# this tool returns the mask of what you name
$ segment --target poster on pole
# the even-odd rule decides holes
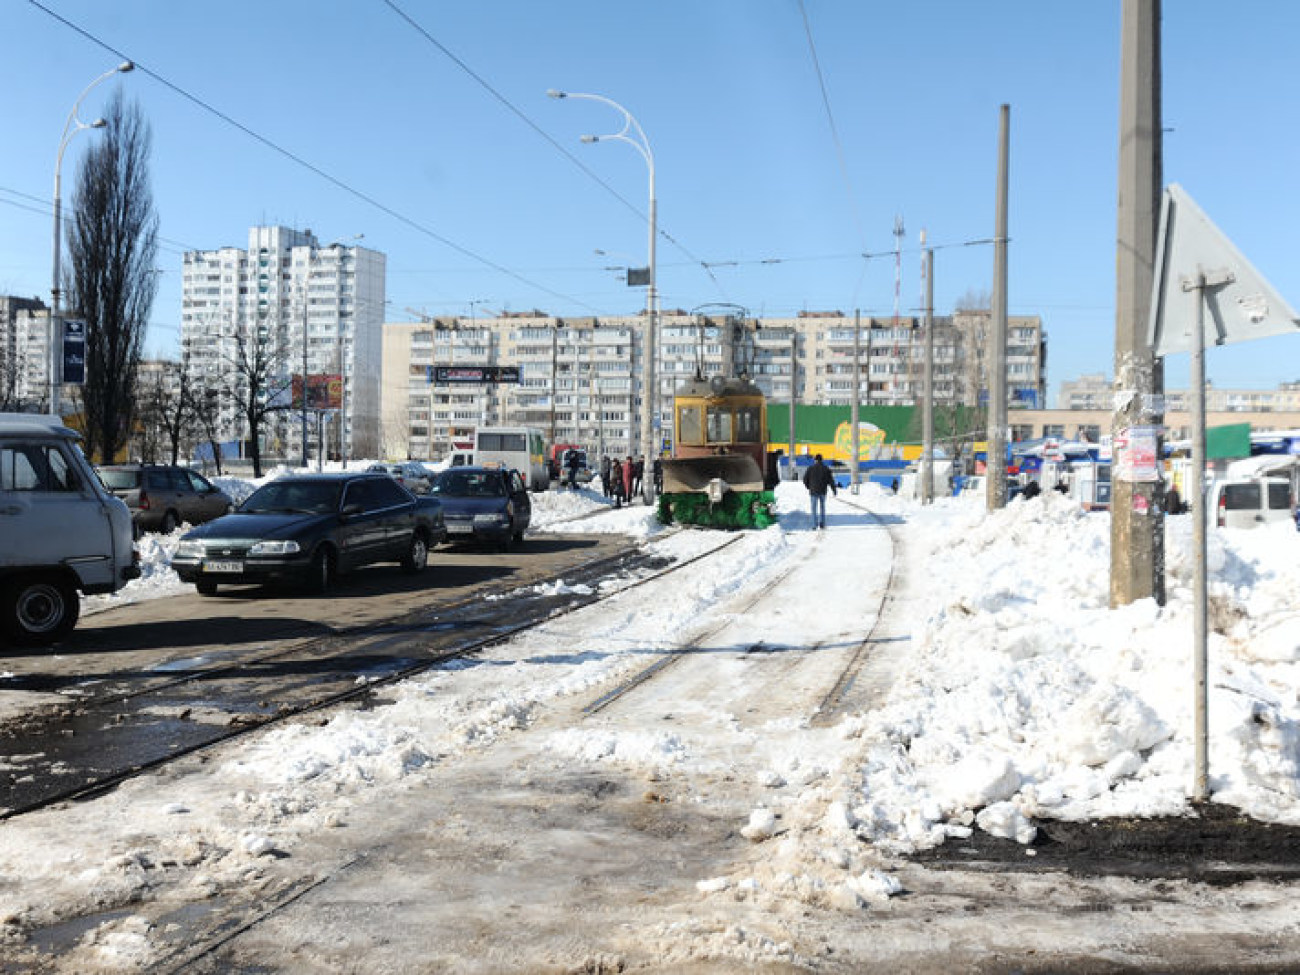
[[[1111,443],[1113,480],[1135,483],[1153,483],[1159,480],[1158,447],[1157,428],[1153,426],[1133,426],[1122,430],[1113,437]]]

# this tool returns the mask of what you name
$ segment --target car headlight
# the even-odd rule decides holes
[[[201,559],[205,553],[204,543],[199,540],[181,540],[176,546],[172,558],[191,559]]]
[[[264,540],[256,543],[249,548],[248,552],[249,556],[289,555],[299,553],[301,549],[297,541],[291,540]]]

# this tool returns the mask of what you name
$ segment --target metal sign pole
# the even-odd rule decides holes
[[[1184,282],[1183,289],[1195,288],[1197,292],[1196,320],[1192,339],[1190,384],[1192,397],[1192,480],[1194,592],[1193,626],[1194,634],[1194,801],[1208,800],[1207,586],[1207,496],[1204,483],[1206,454],[1204,312],[1206,275],[1199,271],[1194,282]]]

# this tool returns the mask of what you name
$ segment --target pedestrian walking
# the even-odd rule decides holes
[[[814,457],[814,463],[805,473],[802,480],[809,494],[812,517],[815,529],[825,529],[825,513],[826,497],[828,488],[837,495],[838,489],[833,474],[823,462],[821,453]]]
[[[634,468],[634,458],[629,455],[623,465],[622,472],[622,479],[624,495],[627,502],[630,505],[634,496],[633,488]]]
[[[634,463],[633,468],[633,476],[632,491],[634,495],[640,495],[642,492],[642,488],[644,473],[644,457],[638,457]]]
[[[603,494],[606,498],[610,498],[612,494],[611,485],[611,464],[610,459],[607,455],[601,457],[600,468],[600,472]]]
[[[610,494],[614,502],[614,506],[617,508],[621,507],[623,496],[623,476],[621,464],[617,459],[613,459],[610,464],[609,479],[608,479]]]
[[[567,452],[566,463],[568,487],[572,490],[577,490],[577,478],[578,472],[581,466],[581,458],[577,449],[571,449]]]
[[[663,492],[663,463],[661,457],[656,456],[653,462],[652,468],[654,489],[656,495],[661,495]]]

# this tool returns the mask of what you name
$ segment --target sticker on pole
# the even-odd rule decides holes
[[[1112,439],[1112,478],[1117,481],[1134,482],[1154,482],[1159,479],[1159,466],[1157,460],[1157,429],[1153,426],[1134,426],[1121,431]]]
[[[1157,247],[1149,330],[1150,345],[1157,356],[1191,351],[1199,301],[1205,297],[1204,347],[1248,341],[1280,334],[1300,332],[1300,320],[1288,304],[1213,223],[1178,184],[1171,184],[1164,193]],[[1214,287],[1196,288],[1198,273],[1210,279]]]

